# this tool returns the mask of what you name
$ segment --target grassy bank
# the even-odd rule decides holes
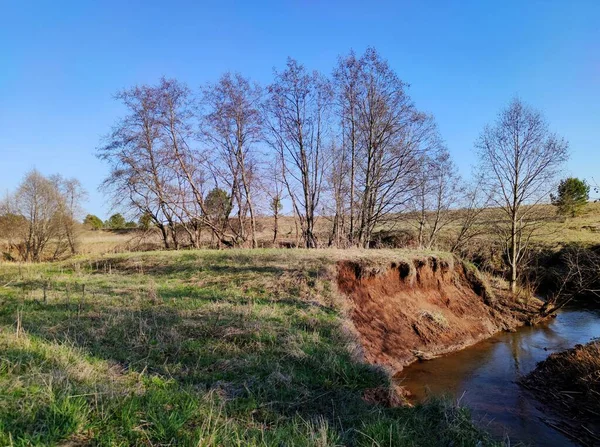
[[[535,396],[559,414],[562,418],[557,428],[584,445],[598,445],[600,438],[600,341],[596,340],[584,345],[578,345],[571,349],[551,355],[544,361],[539,363],[535,370],[521,380],[521,384],[533,392]]]
[[[320,446],[475,445],[490,441],[471,424],[467,411],[437,400],[414,408],[388,408],[367,402],[363,396],[386,393],[390,384],[385,373],[364,363],[344,316],[344,304],[331,281],[337,259],[366,256],[359,252],[317,251],[227,251],[159,252],[73,259],[59,263],[34,265],[0,264],[0,445],[175,445],[214,446],[229,445]],[[377,252],[373,257],[410,256],[404,252]]]

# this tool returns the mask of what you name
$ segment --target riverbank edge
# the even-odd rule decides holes
[[[584,345],[579,344],[570,349],[552,354],[545,360],[538,363],[535,369],[518,381],[519,385],[529,391],[533,396],[553,413],[560,417],[560,422],[555,422],[548,420],[543,421],[582,445],[600,445],[600,340],[596,339]]]
[[[544,302],[534,297],[522,299],[512,294],[501,279],[484,275],[473,265],[451,255],[431,254],[425,257],[420,256],[413,259],[393,260],[372,265],[361,260],[344,260],[338,262],[338,290],[352,303],[353,309],[349,312],[348,317],[355,329],[357,339],[365,354],[365,362],[384,367],[390,378],[392,384],[390,393],[379,400],[384,404],[395,406],[400,405],[410,405],[410,390],[396,383],[394,379],[400,374],[404,368],[416,362],[429,360],[463,350],[502,332],[513,332],[524,325],[536,325],[552,317],[551,313],[541,318],[539,312]],[[446,285],[459,286],[459,292],[469,295],[472,303],[483,307],[484,312],[479,315],[475,312],[468,313],[471,309],[461,309],[467,313],[465,319],[481,318],[486,320],[486,330],[478,333],[457,333],[455,338],[450,337],[445,343],[427,346],[427,342],[415,349],[409,349],[405,356],[394,356],[393,360],[377,358],[372,352],[374,342],[364,330],[364,321],[357,321],[357,313],[362,310],[356,295],[363,294],[367,301],[374,301],[382,292],[385,299],[392,299],[394,294],[412,293],[420,289],[425,295],[423,301],[432,300],[428,294],[435,294],[443,290]],[[370,314],[371,321],[366,323],[367,329],[371,326],[386,326],[376,316]],[[369,288],[365,291],[357,290],[369,282]],[[412,329],[419,334],[420,328],[413,323]],[[384,327],[385,336],[394,328]],[[396,313],[401,313],[402,306],[398,306]],[[373,281],[378,282],[373,290]],[[395,304],[402,304],[402,298]]]

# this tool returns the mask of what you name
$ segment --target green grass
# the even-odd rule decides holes
[[[385,408],[365,402],[361,397],[366,389],[389,386],[389,378],[382,370],[363,363],[344,316],[345,302],[336,294],[334,276],[335,259],[368,256],[371,265],[393,257],[415,256],[403,251],[383,251],[368,255],[357,251],[233,250],[162,252],[73,259],[64,262],[34,265],[0,264],[0,445],[95,445],[118,446],[143,445],[226,446],[421,446],[490,444],[488,437],[472,425],[467,410],[438,400],[412,408]]]

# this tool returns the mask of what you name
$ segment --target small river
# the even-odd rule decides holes
[[[520,442],[530,445],[576,445],[566,437],[546,424],[543,419],[553,420],[556,416],[544,411],[544,407],[515,382],[519,377],[532,371],[538,362],[544,360],[549,354],[570,348],[577,344],[583,344],[600,335],[600,313],[595,311],[563,310],[556,318],[534,327],[524,327],[513,333],[501,333],[464,350],[435,359],[410,365],[402,371],[400,383],[413,393],[415,401],[423,400],[429,395],[449,395],[472,409],[472,416],[476,423],[499,438],[509,439],[512,446]]]

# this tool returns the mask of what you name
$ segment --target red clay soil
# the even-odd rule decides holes
[[[503,330],[513,330],[526,322],[531,316],[530,311],[506,298],[507,294],[493,294],[476,273],[468,269],[459,261],[449,262],[433,256],[415,260],[411,263],[403,262],[392,263],[385,269],[373,270],[356,261],[343,261],[338,264],[338,289],[348,296],[352,304],[350,315],[363,347],[366,361],[391,368],[392,374],[397,373],[405,366],[421,358],[430,358],[446,353],[462,349]],[[535,300],[534,306],[539,306],[539,301]]]

